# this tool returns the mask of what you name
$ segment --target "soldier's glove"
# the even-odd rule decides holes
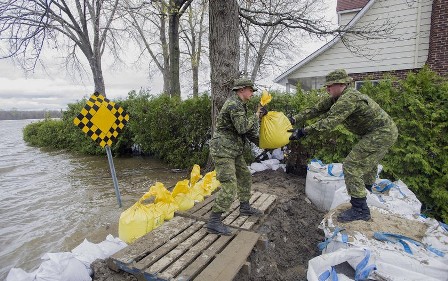
[[[258,109],[256,114],[259,119],[260,119],[268,113],[268,111],[265,107],[261,106]]]
[[[306,136],[306,133],[303,128],[299,129],[292,129],[288,130],[288,132],[292,132],[291,137],[290,135],[289,140],[298,140]]]
[[[289,122],[290,120],[291,125],[295,125],[296,121],[294,117],[290,116],[288,116]]]

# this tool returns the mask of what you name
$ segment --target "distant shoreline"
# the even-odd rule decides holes
[[[44,119],[48,117],[51,118],[61,118],[62,116],[62,110],[40,110],[36,111],[36,110],[32,111],[10,110],[0,110],[0,120],[14,120],[35,119]]]

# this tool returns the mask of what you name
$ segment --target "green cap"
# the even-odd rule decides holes
[[[333,84],[346,84],[352,82],[353,79],[350,77],[348,75],[344,69],[338,69],[329,73],[326,77],[326,81],[325,86],[329,86]]]
[[[246,87],[250,87],[254,90],[252,91],[256,91],[258,90],[254,85],[254,84],[250,79],[246,78],[239,78],[234,81],[234,84],[232,90],[235,91]]]

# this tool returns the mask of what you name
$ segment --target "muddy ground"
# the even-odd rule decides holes
[[[264,222],[257,230],[267,241],[265,249],[255,249],[250,256],[251,267],[250,274],[241,273],[236,276],[235,280],[281,280],[285,281],[292,280],[306,280],[306,273],[309,260],[321,254],[316,245],[324,240],[323,231],[317,228],[325,214],[315,208],[305,196],[305,177],[278,171],[267,170],[253,174],[253,190],[277,195],[278,199],[276,205]],[[116,281],[137,280],[134,276],[124,272],[116,273],[109,269],[104,261],[98,260],[92,264],[94,275],[93,280],[106,281]]]

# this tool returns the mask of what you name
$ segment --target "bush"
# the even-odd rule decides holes
[[[361,90],[374,99],[396,122],[399,132],[398,140],[382,161],[383,173],[379,176],[393,180],[401,179],[417,196],[423,205],[422,213],[435,217],[440,220],[448,221],[448,187],[448,129],[448,81],[425,67],[417,73],[409,73],[406,79],[399,80],[391,76],[386,76],[377,86],[367,82]],[[327,163],[336,162],[341,162],[350,151],[353,145],[357,141],[357,137],[340,125],[333,130],[316,136],[305,138],[296,149],[301,149],[298,153],[308,158],[300,160],[303,164],[313,158],[318,158]],[[297,104],[297,112],[315,104],[321,94],[317,91],[306,93],[299,90],[296,94],[291,96],[291,103]],[[315,120],[310,120],[306,122],[311,124]]]
[[[171,98],[165,95],[157,96],[151,96],[145,93],[136,94],[134,93],[129,96],[129,109],[130,117],[129,127],[133,134],[135,143],[139,145],[144,152],[155,156],[163,160],[170,165],[179,168],[188,168],[196,164],[202,165],[205,164],[208,156],[208,142],[210,138],[211,126],[211,106],[210,99],[206,94],[183,101],[177,98]]]
[[[396,122],[399,132],[398,140],[384,159],[384,175],[389,178],[400,179],[412,189],[424,206],[422,212],[448,222],[448,189],[448,137],[448,81],[425,67],[417,73],[409,73],[405,79],[400,81],[390,77],[382,82],[377,86],[367,85],[362,90],[372,96],[392,117]]]

